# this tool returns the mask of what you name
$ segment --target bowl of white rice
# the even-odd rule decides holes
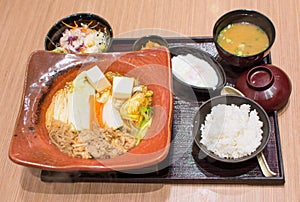
[[[210,99],[202,104],[195,116],[194,121],[194,126],[193,130],[194,138],[196,144],[204,154],[215,160],[228,163],[236,163],[248,160],[254,157],[263,150],[269,141],[270,131],[270,122],[267,114],[259,104],[248,98],[236,95],[221,95]]]
[[[186,97],[191,97],[194,93],[194,96],[199,97],[204,99],[201,100],[207,100],[208,98],[213,97],[220,94],[221,89],[225,86],[226,82],[226,76],[224,71],[221,65],[217,62],[213,56],[197,48],[192,47],[188,46],[177,46],[173,47],[169,47],[170,52],[172,57],[172,64],[173,84],[174,92]]]

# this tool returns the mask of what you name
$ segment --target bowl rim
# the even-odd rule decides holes
[[[45,38],[44,42],[44,46],[45,50],[52,51],[47,48],[48,41],[53,44],[54,43],[50,40],[49,35],[52,33],[56,33],[54,32],[57,26],[61,24],[61,22],[70,18],[74,18],[82,16],[81,19],[88,16],[92,18],[94,18],[98,20],[96,21],[100,21],[106,26],[107,26],[110,33],[110,41],[108,47],[105,52],[109,49],[112,43],[113,35],[113,31],[112,27],[108,21],[104,18],[96,14],[92,13],[78,12],[80,13],[77,13],[71,14],[62,18],[55,22],[48,31]]]
[[[195,144],[196,144],[201,151],[202,152],[209,157],[220,162],[227,163],[239,163],[244,162],[251,159],[255,157],[261,152],[264,150],[268,143],[269,142],[271,130],[271,126],[269,118],[266,112],[258,103],[254,101],[249,98],[239,95],[229,94],[225,94],[227,95],[222,95],[214,97],[202,103],[199,109],[195,115],[194,117],[193,124],[193,136]],[[218,156],[212,152],[207,149],[206,146],[201,143],[200,144],[201,136],[200,127],[202,123],[198,121],[197,117],[200,117],[200,110],[206,105],[218,99],[222,99],[225,97],[234,97],[236,98],[246,100],[244,101],[249,102],[258,108],[265,117],[267,121],[267,126],[266,126],[268,131],[265,135],[267,136],[265,142],[261,142],[261,143],[255,151],[249,155],[234,159],[230,159],[222,158]],[[212,105],[210,109],[213,107]],[[198,140],[197,136],[199,136]]]
[[[186,45],[181,45],[183,46],[175,46],[169,47],[169,49],[171,56],[171,60],[174,55],[172,52],[172,50],[177,49],[184,48],[182,49],[187,49],[195,51],[199,53],[205,57],[210,58],[214,64],[214,67],[212,67],[216,72],[219,79],[218,84],[214,87],[202,87],[196,86],[192,84],[189,84],[180,79],[174,74],[172,73],[173,78],[182,85],[187,86],[185,87],[190,87],[195,90],[203,90],[214,91],[224,87],[226,84],[226,75],[224,69],[220,63],[210,54],[200,49]],[[218,73],[216,70],[217,68],[219,71]],[[198,59],[198,56],[194,56],[197,57]],[[221,79],[219,78],[222,77]]]
[[[254,57],[252,58],[254,58],[266,52],[266,53],[269,52],[275,41],[276,37],[276,30],[274,24],[271,20],[270,18],[269,18],[264,14],[255,10],[249,9],[235,9],[237,10],[232,10],[224,14],[218,18],[214,25],[213,30],[213,41],[216,47],[220,49],[228,55],[230,55],[239,58],[246,59]],[[252,55],[244,56],[239,56],[235,54],[229,52],[222,47],[221,47],[217,41],[217,40],[219,33],[216,33],[216,29],[217,29],[219,24],[223,19],[229,15],[236,13],[239,13],[237,12],[241,12],[241,15],[245,15],[248,14],[253,13],[257,14],[265,19],[271,26],[272,31],[274,35],[273,40],[270,41],[268,48],[264,49],[264,50]],[[266,32],[267,36],[269,35]]]

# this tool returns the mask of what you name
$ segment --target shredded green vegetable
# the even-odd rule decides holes
[[[148,106],[150,107],[142,107],[141,110],[141,114],[143,117],[143,119],[140,126],[141,129],[151,118],[152,116],[152,107]]]
[[[152,107],[148,106],[150,107],[142,107],[140,111],[140,112],[143,117],[143,119],[140,125],[140,128],[137,134],[136,135],[136,145],[138,145],[143,137],[144,137],[147,131],[147,127],[149,127],[150,126],[145,126],[149,123],[151,123],[152,119]]]

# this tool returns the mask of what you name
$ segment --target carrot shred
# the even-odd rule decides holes
[[[97,120],[101,128],[102,128],[104,127],[103,116],[102,117],[103,113],[103,110],[104,104],[96,101],[95,104],[95,112]]]
[[[69,28],[73,29],[78,28],[78,24],[77,24],[75,20],[74,22],[75,26],[70,25],[62,21],[63,24]]]
[[[93,20],[89,22],[87,26],[88,28],[93,22]]]

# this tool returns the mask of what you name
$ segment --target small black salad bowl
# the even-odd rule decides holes
[[[268,143],[270,136],[270,124],[269,119],[267,114],[261,106],[249,98],[237,95],[221,95],[210,99],[202,104],[196,114],[194,118],[193,127],[193,134],[195,143],[203,153],[212,159],[220,162],[231,163],[237,163],[246,161],[255,157],[265,148]],[[243,104],[250,104],[250,110],[256,110],[260,119],[263,123],[262,132],[263,130],[261,143],[255,151],[250,155],[238,158],[222,158],[217,155],[211,151],[207,149],[207,147],[200,142],[202,138],[201,130],[201,126],[204,122],[206,117],[211,112],[211,108],[220,104],[224,104],[229,105],[233,104],[239,106]],[[225,119],[223,124],[227,124]],[[238,124],[240,123],[235,123]]]
[[[66,29],[70,29],[67,25],[74,27],[76,27],[76,25],[80,26],[82,24],[88,25],[89,28],[94,29],[98,31],[104,32],[105,31],[108,36],[108,41],[107,42],[108,46],[104,52],[108,51],[112,41],[113,33],[112,27],[110,25],[105,19],[97,15],[89,13],[77,13],[63,18],[54,24],[48,32],[46,36],[44,44],[45,50],[49,50],[50,51],[55,49],[59,43],[60,38],[61,38],[63,33]]]
[[[202,60],[206,61],[215,72],[217,76],[218,80],[216,86],[212,87],[195,86],[188,83],[177,77],[173,74],[173,89],[174,93],[181,97],[183,97],[189,100],[196,100],[201,101],[206,100],[212,97],[219,95],[226,83],[226,76],[224,71],[221,65],[217,62],[213,56],[199,49],[193,47],[185,46],[176,46],[172,47],[168,47],[172,58],[180,55],[184,56],[190,54]],[[210,75],[203,75],[204,77],[208,77]]]
[[[273,44],[275,40],[275,28],[273,24],[269,18],[262,14],[256,11],[252,10],[247,10],[241,9],[243,10],[234,10],[227,13],[220,17],[216,22],[213,29],[213,40],[215,44],[217,50],[220,57],[230,64],[234,66],[243,68],[244,67],[248,67],[261,62],[264,57],[268,55]],[[230,53],[222,48],[219,44],[217,40],[220,33],[223,29],[229,25],[230,25],[235,23],[249,23],[257,26],[263,30],[266,34],[269,40],[269,46],[264,50],[254,55],[246,56],[239,56],[235,54]]]

